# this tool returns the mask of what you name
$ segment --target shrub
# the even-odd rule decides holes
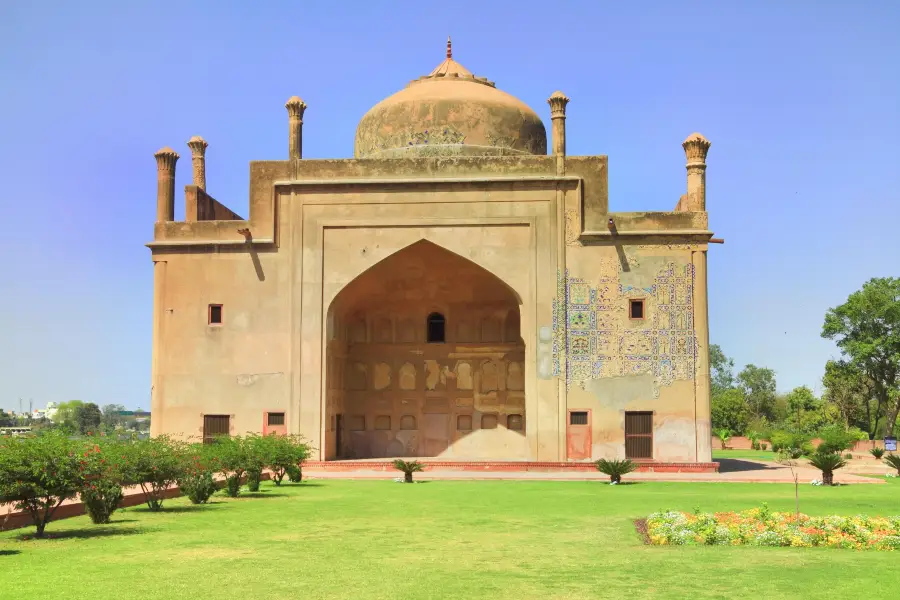
[[[231,497],[235,497],[239,495],[243,477],[247,470],[248,460],[245,441],[237,436],[222,436],[215,439],[212,445],[216,456],[219,470],[225,478],[226,483],[225,488],[226,494]]]
[[[298,465],[291,465],[285,468],[285,472],[290,482],[298,483],[302,482],[302,467]]]
[[[767,450],[768,446],[766,443],[762,443],[762,441],[759,445],[759,449],[763,451]]]
[[[900,455],[890,454],[884,458],[885,463],[891,467],[896,469],[898,473],[898,476],[900,476]]]
[[[779,430],[771,433],[769,440],[773,451],[777,452],[782,451],[787,451],[792,455],[796,454],[795,458],[813,453],[813,449],[808,435],[803,433],[783,430]]]
[[[63,502],[76,496],[83,482],[79,467],[78,444],[60,433],[48,432],[35,437],[0,437],[0,502],[11,502],[17,510],[29,513],[36,528],[35,537],[43,538],[47,523],[51,520],[54,513]]]
[[[844,452],[852,447],[858,439],[858,432],[850,431],[842,425],[830,425],[822,428],[819,432],[819,437],[821,441],[816,451],[827,454]]]
[[[249,434],[243,439],[244,453],[246,464],[245,466],[247,478],[246,480],[248,491],[253,492],[258,492],[263,471],[271,462],[275,447],[277,443],[276,436],[264,436],[256,434]]]
[[[422,463],[415,461],[405,461],[401,459],[397,459],[392,462],[395,469],[402,471],[404,474],[404,483],[413,483],[413,472],[420,472],[424,470]]]
[[[635,471],[637,467],[631,460],[627,458],[623,460],[614,459],[614,460],[601,459],[595,462],[598,470],[610,477],[610,482],[617,484],[621,482],[622,476]]]
[[[852,453],[848,453],[850,452],[844,454],[844,458],[847,460],[852,460],[853,458],[853,457]]]
[[[177,484],[178,480],[183,478],[184,470],[184,451],[183,445],[164,435],[135,441],[124,446],[128,464],[126,470],[128,480],[139,484],[146,497],[148,507],[152,512],[161,510],[165,494],[171,488]]]
[[[833,485],[833,471],[844,467],[848,463],[837,453],[824,453],[816,452],[810,459],[810,464],[822,472],[822,481],[824,485]]]
[[[109,523],[112,515],[119,506],[123,498],[122,484],[126,482],[125,471],[127,464],[124,444],[101,437],[89,439],[83,443],[79,453],[79,467],[83,480],[80,487],[79,494],[82,502],[93,523],[98,524]]]
[[[291,481],[300,481],[302,477],[301,464],[309,457],[310,447],[304,441],[304,437],[297,435],[286,435],[276,436],[268,436],[270,447],[267,466],[272,471],[272,478],[276,485],[280,485],[285,476],[292,471],[298,474],[297,480],[291,477]]]
[[[723,428],[715,431],[715,435],[719,438],[723,449],[727,449],[727,444],[731,437],[731,432],[728,428]]]
[[[181,480],[178,481],[178,486],[193,504],[205,504],[217,490],[218,486],[214,478],[213,472],[206,470],[200,471],[193,471],[183,475]]]
[[[100,480],[95,482],[86,481],[80,493],[80,498],[92,522],[96,524],[105,524],[110,522],[111,516],[118,507],[124,497],[122,485],[109,480]]]
[[[214,474],[217,470],[218,464],[217,456],[213,445],[194,444],[183,454],[184,464],[177,485],[193,504],[205,504],[217,490],[218,486],[214,478]]]
[[[878,447],[873,447],[873,448],[869,450],[870,454],[876,459],[880,459],[884,456],[885,452],[884,448]]]

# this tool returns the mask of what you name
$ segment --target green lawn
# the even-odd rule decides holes
[[[701,483],[639,483],[614,487],[598,482],[437,481],[408,486],[388,481],[316,481],[277,488],[267,482],[262,493],[233,500],[217,496],[213,505],[194,507],[182,499],[167,501],[168,510],[156,515],[138,507],[119,512],[113,525],[98,528],[82,517],[50,524],[47,531],[58,539],[21,541],[32,529],[0,533],[0,599],[164,599],[221,598],[254,599],[339,598],[392,599],[469,598],[560,599],[642,597],[665,598],[812,598],[889,597],[900,591],[898,553],[811,549],[732,547],[650,547],[642,544],[631,521],[663,508],[717,510],[745,509],[767,502],[774,510],[793,510],[793,485],[773,484]],[[862,485],[833,488],[801,486],[801,510],[810,514],[900,514],[900,482],[894,480],[885,485]]]
[[[774,451],[727,449],[728,450],[716,449],[712,449],[712,457],[714,461],[722,458],[745,459],[749,459],[761,461],[775,461],[775,455]]]

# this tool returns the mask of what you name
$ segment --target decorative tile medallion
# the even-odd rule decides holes
[[[564,273],[558,273],[557,296],[553,304],[553,374],[561,377],[564,370],[567,385],[584,385],[588,380],[631,375],[652,375],[654,379],[654,396],[658,397],[660,387],[671,385],[675,380],[690,380],[694,378],[697,344],[693,320],[693,298],[694,270],[692,264],[669,262],[657,271],[651,287],[638,287],[620,284],[621,269],[616,258],[605,258],[600,260],[596,285]],[[644,327],[636,328],[627,320],[628,298],[645,298],[649,317]],[[629,267],[638,267],[637,260],[629,258]]]

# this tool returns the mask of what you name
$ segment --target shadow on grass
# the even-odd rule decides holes
[[[298,487],[322,487],[322,483],[309,482],[305,481],[304,482],[294,483],[295,482],[287,483],[283,483],[281,487],[293,488]]]
[[[21,551],[17,550],[0,550],[0,556],[7,556],[16,555],[21,553]]]
[[[286,497],[289,495],[281,493],[264,491],[258,492],[242,492],[238,497],[238,499],[243,498],[277,498]]]
[[[741,472],[761,470],[767,470],[775,468],[773,466],[754,461],[738,459],[724,458],[719,458],[714,460],[720,464],[719,473],[736,472]]]
[[[36,538],[33,533],[23,533],[16,537],[23,541],[33,540],[37,541],[46,540],[81,539],[86,539],[116,536],[124,536],[142,534],[148,531],[143,528],[138,528],[130,527],[120,528],[108,526],[99,526],[91,528],[73,530],[53,531],[46,531],[44,538]]]
[[[132,507],[128,510],[143,514],[166,513],[185,513],[206,510],[212,508],[217,508],[223,505],[221,502],[210,502],[205,504],[194,504],[174,506],[170,506],[164,505],[161,510],[154,511],[145,505]]]

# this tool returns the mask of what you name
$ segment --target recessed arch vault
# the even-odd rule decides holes
[[[514,458],[527,453],[523,422],[525,418],[525,395],[522,383],[526,348],[521,334],[520,295],[502,279],[475,262],[428,240],[421,240],[378,259],[341,288],[328,305],[326,355],[326,422],[333,431],[341,423],[345,429],[325,437],[325,455],[330,458],[372,458],[406,456],[476,456],[484,458]],[[429,344],[429,323],[437,314],[443,318],[444,340]],[[475,422],[475,429],[460,430],[457,423]],[[481,421],[502,424],[498,427],[478,428]],[[510,422],[518,425],[514,430],[503,425]]]

